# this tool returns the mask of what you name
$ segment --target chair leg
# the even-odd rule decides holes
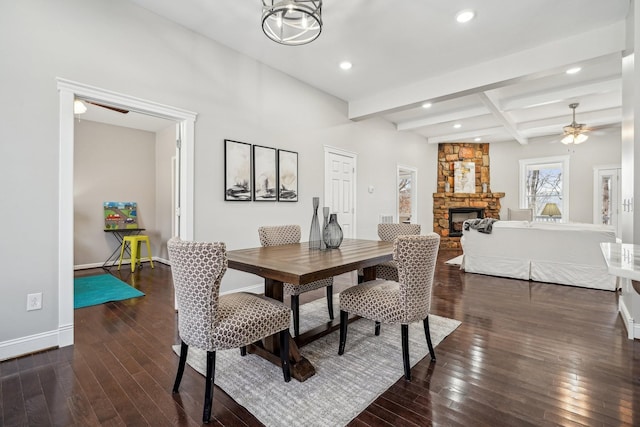
[[[140,242],[130,243],[131,258],[130,259],[131,273],[135,272],[136,267],[139,261],[139,256]]]
[[[290,370],[289,351],[289,333],[287,328],[279,333],[280,343],[280,354],[283,373],[285,383],[286,382],[290,382],[291,378]]]
[[[213,387],[215,375],[215,351],[207,351],[207,358],[206,377],[203,417],[203,423],[208,423],[210,420],[212,410],[213,392]]]
[[[299,334],[299,296],[297,295],[291,295],[291,307],[293,312],[294,334],[297,337]]]
[[[146,241],[146,245],[149,262],[152,269],[154,268],[154,264],[153,264],[151,248],[150,243],[148,238]]]
[[[126,243],[126,241],[123,241],[121,247],[119,261],[118,266],[118,270],[122,269],[121,268],[122,261],[125,249]]]
[[[423,321],[424,329],[428,346],[431,358],[432,361],[436,361],[436,358],[434,349],[432,343],[430,333],[429,322],[428,315]]]
[[[326,287],[327,304],[328,306],[329,317],[332,321],[334,319],[333,302],[333,285],[330,285]]]
[[[240,349],[240,353],[242,357],[246,356],[247,352],[246,346],[242,346]]]
[[[177,372],[173,388],[173,393],[177,393],[179,388],[180,383],[183,375],[187,357],[188,349],[188,345],[181,341],[181,347],[179,363]]]
[[[348,317],[348,312],[341,310],[340,313],[340,331],[339,350],[338,354],[343,355],[346,342],[347,333]]]
[[[408,328],[408,324],[401,324],[401,330],[402,348],[404,371],[406,381],[411,381],[411,370],[409,356]]]
[[[379,336],[380,334],[380,332],[381,322],[377,321],[375,323],[375,336]]]

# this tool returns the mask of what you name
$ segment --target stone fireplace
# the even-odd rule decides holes
[[[449,208],[449,237],[458,237],[462,236],[463,222],[468,219],[484,218],[484,209],[480,208]]]
[[[500,200],[506,194],[492,192],[490,182],[489,143],[441,143],[438,149],[438,169],[437,192],[433,194],[434,231],[441,236],[441,249],[455,249],[460,248],[460,237],[462,233],[462,223],[467,219],[481,217],[500,219]],[[473,162],[475,166],[475,193],[470,193],[455,192],[454,166],[456,162]]]

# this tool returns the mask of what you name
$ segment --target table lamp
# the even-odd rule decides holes
[[[550,217],[550,218],[554,216],[561,216],[561,213],[556,203],[546,203],[541,213],[541,215],[545,215]]]

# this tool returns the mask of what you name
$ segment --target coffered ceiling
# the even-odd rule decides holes
[[[261,32],[261,0],[129,0],[142,7],[296,78],[347,102],[349,118],[353,120],[380,117],[391,122],[400,130],[420,134],[430,143],[480,140],[484,142],[516,141],[520,144],[558,142],[564,126],[572,121],[569,104],[577,101],[576,120],[596,130],[619,125],[621,120],[621,65],[629,0],[447,0],[324,0],[322,33],[318,39],[307,45],[292,47],[273,43]],[[462,9],[473,9],[477,17],[464,25],[455,21],[456,14]],[[354,65],[348,72],[339,68],[338,64],[346,59]],[[567,69],[580,67],[576,74],[566,74]],[[421,107],[428,102],[431,108]]]

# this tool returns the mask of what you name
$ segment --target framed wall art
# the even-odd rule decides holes
[[[225,201],[251,201],[252,195],[252,186],[251,171],[252,159],[251,144],[225,139]]]
[[[277,149],[255,145],[253,147],[253,201],[277,201]]]
[[[278,150],[278,200],[285,202],[298,202],[298,153],[285,150]]]
[[[476,193],[475,184],[475,162],[465,162],[459,161],[454,163],[454,193]]]

